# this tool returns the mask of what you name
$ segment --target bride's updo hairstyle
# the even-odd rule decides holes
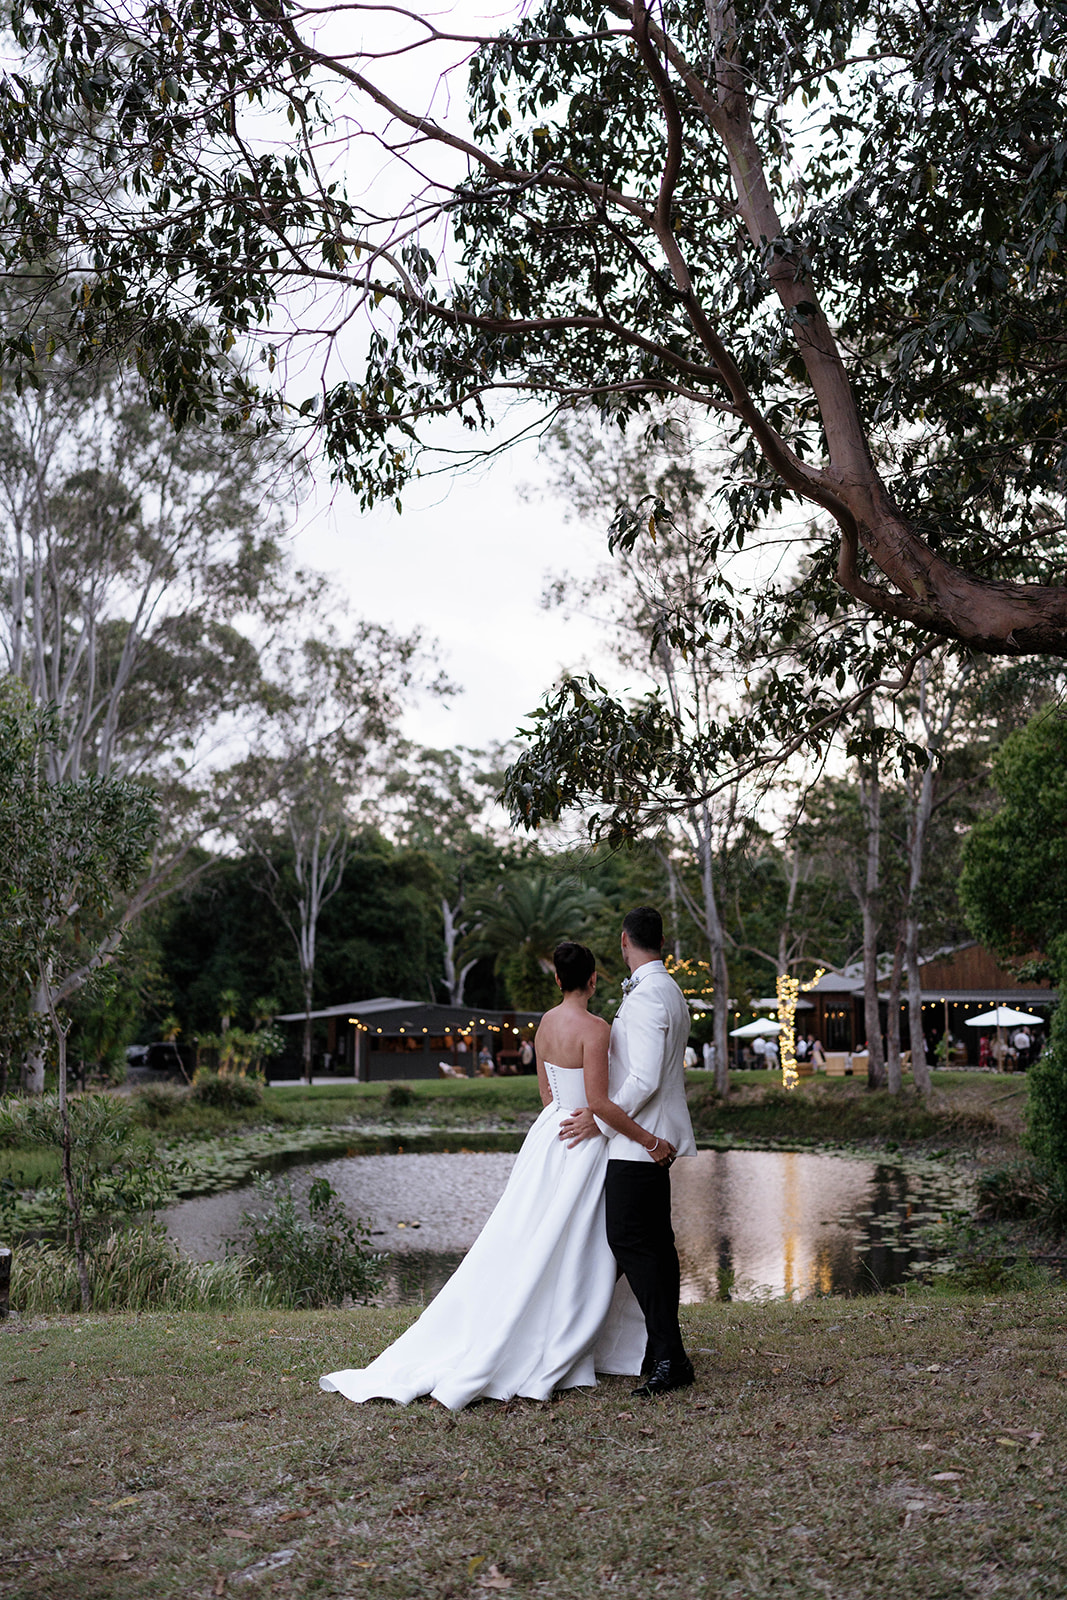
[[[554,966],[563,993],[584,990],[596,969],[596,962],[592,952],[586,947],[573,941],[563,941],[555,949],[553,955]]]

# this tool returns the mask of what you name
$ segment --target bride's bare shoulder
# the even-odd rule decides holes
[[[584,1025],[586,1036],[593,1039],[598,1039],[606,1038],[610,1032],[610,1025],[606,1020],[593,1013],[587,1013]]]

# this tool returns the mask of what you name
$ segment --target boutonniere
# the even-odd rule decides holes
[[[637,985],[637,981],[636,977],[631,976],[622,981],[621,988],[624,996],[630,993]]]

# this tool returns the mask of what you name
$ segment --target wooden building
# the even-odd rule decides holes
[[[1002,1004],[1033,1013],[1047,1021],[1058,997],[1047,982],[1022,982],[1001,965],[987,948],[975,942],[930,956],[920,967],[925,1030],[929,1050],[934,1050],[946,1031],[966,1048],[968,1063],[977,1064],[981,1030],[968,1027],[966,1020]],[[858,963],[841,974],[825,973],[816,986],[803,992],[803,997],[813,1003],[813,1009],[797,1015],[798,1031],[814,1033],[829,1052],[859,1049],[866,1041],[862,968]],[[906,994],[901,999],[901,1031],[903,1048],[911,1044]],[[886,971],[880,969],[880,1011],[884,1035],[887,1018]]]
[[[522,1037],[532,1037],[541,1013],[493,1010],[477,1007],[441,1005],[389,997],[377,997],[324,1008],[311,1013],[317,1037],[313,1058],[315,1075],[334,1074],[366,1082],[437,1077],[441,1061],[474,1073],[479,1052],[487,1045],[497,1063],[517,1064]],[[274,1020],[286,1030],[287,1050],[270,1066],[271,1078],[298,1077],[301,1067],[304,1012],[280,1015]]]

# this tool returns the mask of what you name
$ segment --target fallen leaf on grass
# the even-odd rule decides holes
[[[223,1595],[226,1587],[226,1579],[224,1575],[219,1575],[216,1580],[213,1591],[213,1595],[217,1597]]]
[[[11,1425],[28,1423],[30,1419],[28,1416],[18,1416],[10,1419]]]
[[[279,1523],[286,1523],[310,1517],[313,1513],[311,1508],[291,1510],[283,1513],[277,1519]]]
[[[478,1567],[483,1564],[486,1558],[483,1556],[475,1556],[470,1559],[468,1567],[468,1576],[473,1576]]]
[[[64,1468],[75,1468],[86,1464],[86,1458],[73,1458],[63,1463]],[[25,1419],[12,1419],[16,1421]]]
[[[1020,1450],[1024,1448],[1022,1442],[1016,1439],[1005,1436],[998,1436],[995,1441],[997,1445],[1014,1450]]]
[[[116,1510],[137,1503],[142,1497],[139,1495],[129,1495],[108,1504],[106,1510]]]
[[[373,1561],[358,1560],[354,1560],[350,1563],[355,1567],[368,1570],[374,1569],[377,1563]]]
[[[17,1376],[7,1380],[9,1385],[15,1385],[25,1383],[30,1381],[28,1376]]]
[[[104,1564],[120,1564],[128,1562],[134,1559],[132,1553],[125,1551],[124,1551],[103,1558]]]
[[[477,1579],[477,1583],[481,1588],[502,1590],[512,1588],[512,1580],[501,1573],[496,1565],[492,1563],[488,1574]]]
[[[954,1471],[943,1471],[931,1475],[932,1481],[939,1482],[951,1482],[960,1481],[964,1475],[960,1472]]]
[[[256,1542],[257,1535],[239,1528],[222,1528],[222,1533],[225,1537],[243,1540],[251,1542]]]

